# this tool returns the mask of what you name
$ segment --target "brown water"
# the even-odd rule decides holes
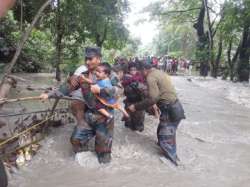
[[[187,119],[181,123],[180,127],[177,134],[178,154],[182,162],[182,166],[176,168],[162,156],[159,148],[156,144],[156,130],[158,121],[151,117],[147,117],[145,123],[145,131],[141,133],[133,132],[125,128],[120,121],[121,114],[117,113],[116,117],[114,141],[112,157],[112,163],[105,165],[98,164],[94,153],[85,153],[81,155],[82,161],[82,167],[77,163],[71,149],[69,141],[70,136],[73,129],[73,124],[69,124],[59,129],[54,129],[48,138],[42,142],[42,148],[35,157],[15,174],[11,176],[10,183],[10,187],[80,187],[140,187],[165,186],[180,187],[184,186],[197,187],[231,187],[235,186],[248,187],[250,180],[250,128],[249,124],[250,118],[249,114],[250,110],[244,107],[231,102],[225,99],[222,94],[199,87],[191,82],[188,82],[185,77],[173,77],[173,81],[176,86],[177,91],[186,111]]]

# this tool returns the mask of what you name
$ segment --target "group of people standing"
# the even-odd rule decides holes
[[[79,67],[71,77],[69,77],[67,83],[56,90],[46,93],[41,94],[41,99],[47,99],[51,97],[66,95],[76,98],[71,104],[72,112],[76,119],[77,123],[71,137],[71,143],[75,153],[84,151],[88,151],[88,144],[89,140],[95,137],[95,149],[99,163],[107,163],[111,161],[111,154],[114,126],[114,110],[118,108],[123,114],[122,122],[123,120],[126,127],[134,131],[142,132],[144,129],[145,114],[148,113],[157,117],[160,121],[157,131],[158,144],[166,157],[176,165],[178,165],[178,157],[176,153],[176,131],[181,120],[185,118],[183,107],[178,99],[173,85],[168,74],[156,68],[151,64],[137,58],[133,61],[129,62],[125,59],[117,59],[116,63],[112,66],[107,63],[101,63],[101,52],[99,48],[91,47],[87,47],[85,51],[85,64]],[[118,99],[119,96],[125,97],[124,102],[124,108],[119,104]]]
[[[181,58],[179,59],[172,57],[166,56],[162,58],[162,69],[166,72],[170,74],[176,74],[178,70],[179,70],[186,74],[191,75],[192,69],[192,62],[189,60]]]

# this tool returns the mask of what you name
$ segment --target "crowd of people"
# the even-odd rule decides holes
[[[183,58],[179,58],[179,59],[172,57],[166,56],[162,58],[162,66],[161,66],[164,71],[170,74],[176,74],[178,70],[179,71],[182,73],[189,75],[191,75],[192,69],[192,65],[191,61]]]
[[[177,58],[169,56],[165,55],[167,56],[159,57],[151,56],[153,57],[148,56],[141,59],[140,59],[137,57],[128,60],[124,58],[118,58],[115,60],[115,64],[129,64],[134,63],[139,67],[142,63],[150,64],[155,68],[163,70],[163,71],[169,73],[167,74],[176,75],[178,71],[179,72],[187,75],[191,75],[193,66],[192,67],[192,63],[190,60],[182,58]]]
[[[145,114],[153,115],[160,120],[157,131],[158,144],[166,157],[177,166],[179,160],[176,151],[176,131],[181,120],[185,118],[184,111],[175,91],[174,87],[168,74],[158,68],[157,58],[147,58],[140,60],[137,57],[132,60],[128,60],[124,58],[117,58],[113,66],[107,63],[101,62],[101,52],[99,48],[91,47],[87,47],[85,51],[85,64],[81,65],[62,87],[57,90],[41,94],[41,99],[47,99],[51,97],[59,97],[63,95],[67,95],[77,99],[71,103],[72,112],[76,119],[77,123],[70,139],[74,152],[76,153],[84,151],[88,151],[88,143],[90,139],[95,138],[95,149],[99,163],[107,163],[111,161],[111,153],[113,137],[114,123],[114,110],[118,108],[123,114],[124,126],[134,131],[143,132],[144,126]],[[124,97],[124,108],[119,104],[118,97]]]

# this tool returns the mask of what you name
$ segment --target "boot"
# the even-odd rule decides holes
[[[98,160],[100,164],[105,164],[111,162],[111,153],[97,153]]]

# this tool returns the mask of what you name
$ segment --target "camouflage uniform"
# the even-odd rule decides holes
[[[109,121],[109,124],[107,124],[107,121],[104,116],[99,113],[100,112],[96,112],[89,110],[88,109],[85,113],[85,119],[90,128],[85,128],[81,126],[77,126],[75,127],[71,137],[71,142],[76,149],[75,150],[76,152],[87,151],[88,144],[89,140],[95,137],[95,150],[97,154],[100,163],[105,163],[110,161],[111,157],[110,152],[111,154],[112,143],[113,137],[114,121]]]
[[[100,163],[106,163],[111,161],[111,152],[113,133],[114,124],[114,120],[108,122],[105,117],[92,107],[97,103],[93,100],[92,106],[86,106],[91,103],[78,101],[74,101],[71,103],[76,104],[72,108],[73,115],[78,118],[77,122],[77,126],[75,127],[71,137],[71,141],[73,148],[74,152],[88,151],[87,145],[90,139],[95,138],[95,150],[97,154]],[[83,100],[87,98],[91,101],[93,94],[84,97],[81,92],[81,88],[76,89],[78,90],[70,91],[69,88],[71,86],[64,86],[66,85],[60,87],[59,91],[50,92],[49,96],[55,96],[68,95],[79,98]],[[117,91],[115,86],[111,88],[105,88],[101,89],[100,95],[108,95],[112,96],[116,94]],[[113,109],[108,112],[113,113]],[[83,69],[85,68],[79,67]]]

